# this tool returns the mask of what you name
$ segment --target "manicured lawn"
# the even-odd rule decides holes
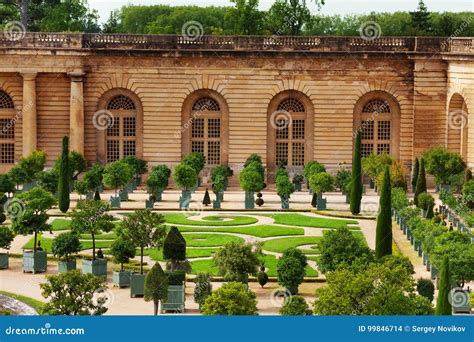
[[[52,245],[53,239],[47,238],[40,236],[38,236],[38,240],[41,241],[41,247],[49,253],[52,253]],[[110,248],[112,241],[96,241],[96,248]],[[81,240],[81,250],[93,249],[92,248],[92,241],[86,240],[88,241]],[[23,247],[24,249],[28,249],[32,250],[34,246],[34,238],[31,238]]]
[[[205,227],[186,227],[182,226],[178,227],[181,232],[220,232],[242,234],[254,236],[262,238],[269,237],[279,236],[294,235],[304,235],[304,229],[302,228],[285,227],[281,226],[267,225],[260,225],[256,226],[250,226],[228,227],[219,228]]]
[[[218,234],[189,234],[185,233],[187,234],[183,234],[187,244],[187,246],[192,247],[215,247],[222,246],[230,242],[245,242],[242,238],[230,235]]]
[[[218,248],[188,248],[186,252],[187,259],[206,257],[210,257],[217,249]],[[156,261],[163,261],[163,254],[162,249],[159,250],[155,248],[151,248],[146,250],[145,251],[145,255],[147,255],[152,259]],[[137,256],[139,256],[139,251],[137,251]]]
[[[43,308],[45,304],[45,303],[30,297],[25,296],[18,294],[4,291],[0,291],[0,294],[13,298],[22,302],[30,306],[34,309],[40,314],[42,314]]]
[[[165,217],[166,223],[171,224],[185,225],[202,226],[230,226],[247,225],[257,223],[258,221],[257,219],[249,216],[217,216],[220,218],[229,218],[229,220],[217,220],[215,216],[211,216],[211,219],[203,220],[192,220],[187,218],[192,214],[174,213],[164,213],[163,216]]]
[[[215,266],[212,259],[208,259],[202,260],[191,261],[192,269],[192,274],[196,274],[200,272],[207,272],[214,276],[218,276],[219,274],[217,266]],[[277,263],[278,259],[272,255],[265,255],[264,257],[265,265],[267,269],[266,273],[267,271],[268,276],[272,277],[276,277],[277,273],[276,268],[277,270]],[[306,266],[306,277],[317,277],[318,273],[316,270],[309,266]]]
[[[343,227],[349,224],[357,224],[357,221],[352,220],[338,219],[334,219],[315,217],[308,216],[295,213],[284,214],[278,213],[280,214],[262,214],[265,216],[273,218],[277,224],[282,224],[292,226],[314,227],[319,228],[330,228],[335,229]],[[358,228],[352,227],[350,229],[356,229]]]
[[[299,237],[281,238],[269,240],[264,243],[262,247],[265,250],[273,252],[281,253],[285,250],[289,248],[296,247],[304,245],[311,245],[316,244],[320,237],[311,237],[307,236],[305,237]],[[306,254],[316,254],[319,252],[315,249],[316,250],[302,250]]]
[[[71,220],[56,218],[58,219],[53,220],[51,224],[52,225],[52,229],[53,231],[57,231],[70,230]]]
[[[97,240],[113,240],[117,238],[117,235],[113,232],[109,232],[111,233],[100,234],[96,235],[95,238]],[[89,240],[93,239],[92,238],[91,234],[81,234],[80,237],[80,239]]]

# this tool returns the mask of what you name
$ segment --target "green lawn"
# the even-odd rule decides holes
[[[114,232],[110,232],[110,233],[99,234],[95,236],[95,239],[98,240],[114,240],[118,237],[117,236]],[[92,238],[91,234],[81,234],[80,237],[80,239],[89,240],[93,239]]]
[[[196,274],[200,272],[207,272],[214,276],[218,276],[219,274],[217,266],[215,266],[212,259],[208,259],[202,260],[191,261],[192,269],[192,274]],[[267,272],[268,276],[272,277],[276,277],[277,273],[276,268],[277,270],[277,263],[278,259],[272,255],[265,255],[264,257],[265,267],[267,268]],[[309,266],[306,266],[306,277],[318,277],[318,271]]]
[[[194,233],[189,234],[185,233],[187,234],[183,234],[187,244],[187,246],[192,247],[215,247],[222,246],[230,242],[244,242],[244,239],[236,236],[220,234],[192,234]]]
[[[265,250],[273,252],[281,253],[285,250],[289,248],[296,247],[303,245],[312,245],[316,244],[321,237],[316,237],[306,236],[304,237],[299,237],[281,238],[269,240],[264,243],[262,247]],[[317,248],[313,250],[302,250],[306,254],[318,254]]]
[[[285,227],[281,226],[267,225],[260,225],[256,226],[250,226],[228,227],[219,228],[207,227],[186,227],[182,226],[178,227],[181,232],[220,232],[242,234],[254,236],[262,238],[269,237],[279,236],[294,235],[304,235],[304,229],[302,228]]]
[[[56,218],[58,219],[53,220],[51,224],[52,224],[52,229],[53,231],[57,231],[70,230],[71,220]]]
[[[217,216],[220,218],[228,218],[231,220],[218,220],[215,216],[211,216],[211,219],[203,220],[194,220],[188,219],[188,217],[196,214],[170,213],[164,213],[163,216],[165,217],[166,223],[171,224],[185,225],[202,226],[232,226],[247,225],[257,223],[258,221],[257,219],[249,216]]]
[[[357,224],[357,221],[353,220],[337,219],[322,218],[318,217],[313,217],[295,213],[291,213],[285,214],[277,213],[279,214],[262,214],[265,216],[273,218],[277,224],[282,224],[292,226],[314,227],[319,228],[328,228],[335,229],[343,227],[349,224]],[[351,227],[351,229],[358,229],[355,227]]]
[[[189,259],[205,257],[210,257],[216,250],[217,252],[217,248],[187,248],[186,253],[187,258]],[[164,260],[162,252],[162,249],[159,250],[155,248],[152,248],[145,250],[145,255],[147,255],[152,259],[156,261],[162,261]],[[137,251],[137,256],[139,255],[139,251]]]
[[[47,251],[48,253],[52,253],[52,245],[53,239],[43,237],[43,236],[39,235],[37,240],[41,241],[41,245],[43,249]],[[96,248],[110,248],[112,241],[96,241]],[[92,248],[92,241],[86,240],[88,241],[81,240],[81,250],[93,249]],[[33,249],[34,245],[34,238],[33,236],[23,247],[23,249]]]

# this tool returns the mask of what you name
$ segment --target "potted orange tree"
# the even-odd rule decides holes
[[[14,234],[13,232],[9,227],[5,226],[0,226],[0,249],[3,249],[8,250],[14,238]],[[0,269],[7,269],[9,265],[9,254],[7,253],[0,253]]]
[[[52,244],[52,249],[53,255],[59,257],[58,265],[58,269],[59,273],[63,273],[72,270],[76,269],[76,258],[71,255],[77,253],[81,250],[81,244],[79,238],[77,234],[73,232],[69,232],[61,234],[55,238]]]

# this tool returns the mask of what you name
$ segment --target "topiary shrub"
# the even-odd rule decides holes
[[[184,190],[188,190],[192,188],[192,187],[196,185],[198,179],[197,172],[192,166],[183,163],[176,166],[173,173],[173,178],[176,183],[180,188]]]
[[[64,135],[62,143],[62,153],[59,164],[58,197],[58,206],[60,210],[64,213],[68,211],[70,203],[70,184],[71,178],[69,162],[69,138]]]
[[[124,272],[124,264],[129,262],[129,260],[134,258],[136,254],[136,247],[132,240],[122,237],[118,237],[113,243],[111,247],[111,253],[114,258],[114,262],[121,265],[121,271]]]
[[[72,254],[78,253],[81,249],[81,243],[78,234],[72,232],[64,233],[57,236],[53,241],[52,246],[52,250],[53,254],[64,261],[69,261]]]
[[[310,310],[308,305],[306,301],[303,297],[299,296],[293,296],[286,299],[283,306],[279,311],[280,315],[285,316],[308,316],[312,315],[312,311]]]
[[[305,274],[305,267],[302,266],[301,261],[297,258],[293,256],[288,255],[280,257],[277,263],[277,279],[279,284],[284,287],[293,295],[297,294],[299,285],[303,282]]]
[[[257,274],[257,280],[259,284],[262,288],[267,284],[269,278],[266,272],[265,273],[265,268],[266,267],[262,266]]]
[[[177,268],[177,264],[181,261],[186,260],[186,242],[184,238],[180,232],[177,227],[173,226],[168,233],[164,241],[163,246],[163,258],[170,261],[170,270],[173,271]]]
[[[416,287],[418,293],[426,298],[431,302],[434,298],[435,287],[433,282],[429,279],[420,278],[417,282]]]
[[[195,171],[197,175],[201,172],[200,171],[204,168],[206,161],[205,157],[202,153],[198,152],[192,152],[184,157],[181,164],[191,166]]]
[[[425,192],[418,195],[418,207],[426,211],[427,211],[426,216],[426,218],[431,218],[434,216],[433,212],[434,204],[435,206],[435,201],[432,195],[431,195],[426,192]]]
[[[209,274],[207,273],[198,273],[195,280],[196,283],[194,291],[194,300],[199,306],[200,310],[202,306],[207,298],[211,295],[212,291],[212,287],[211,278]]]
[[[256,295],[248,289],[247,285],[237,282],[226,283],[217,290],[213,291],[211,295],[206,298],[201,310],[203,315],[229,315],[233,316],[238,315],[257,315],[258,313]]]
[[[404,189],[396,187],[392,189],[391,193],[392,203],[392,208],[398,211],[404,208],[409,206],[409,202],[408,198]]]
[[[208,190],[209,189],[206,189],[202,203],[203,205],[207,206],[212,203],[211,202],[210,196]]]

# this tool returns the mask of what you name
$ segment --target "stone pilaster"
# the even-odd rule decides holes
[[[20,74],[23,78],[23,94],[22,117],[23,148],[22,151],[24,156],[26,156],[37,149],[37,119],[36,96],[36,79],[37,73],[33,72],[24,72]]]
[[[84,74],[80,73],[69,74],[71,81],[70,108],[70,150],[78,152],[84,155],[84,110],[83,87],[83,80]]]

